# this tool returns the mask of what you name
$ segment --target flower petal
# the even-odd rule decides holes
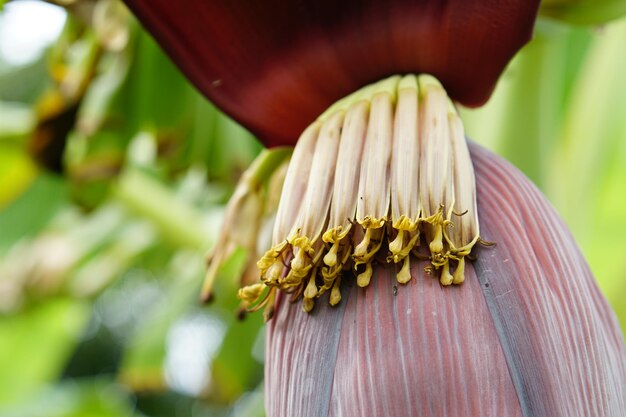
[[[475,146],[472,153],[476,170],[479,211],[483,236],[498,243],[494,248],[481,251],[479,259],[474,265],[500,338],[525,416],[622,416],[626,407],[626,349],[616,318],[600,292],[589,268],[566,227],[536,187],[508,163]]]
[[[465,265],[466,282],[463,286],[442,288],[435,277],[424,273],[425,262],[415,262],[411,271],[414,278],[406,286],[396,286],[394,265],[375,266],[370,287],[360,289],[355,283],[342,289],[344,301],[334,308],[321,301],[311,315],[303,314],[298,305],[289,304],[285,296],[278,296],[276,318],[268,323],[266,353],[266,413],[272,417],[291,416],[461,416],[619,417],[626,408],[626,347],[616,321],[568,231],[540,192],[519,171],[474,144],[471,148],[476,174],[481,228],[486,238],[497,242],[497,246],[480,250],[478,261]]]
[[[335,2],[330,0],[289,2],[273,0],[252,2],[239,0],[126,0],[126,2],[196,86],[214,103],[257,135],[268,145],[293,144],[304,129],[333,102],[367,84],[397,73],[429,73],[441,80],[452,98],[468,105],[480,105],[487,100],[503,68],[516,51],[529,40],[538,6],[539,0],[484,0],[360,1]]]
[[[345,288],[342,303],[332,310],[323,299],[311,315],[303,314],[298,306],[281,300],[276,316],[268,324],[266,352],[266,414],[273,417],[290,416],[385,416],[422,417],[494,416],[503,417],[521,416],[521,410],[496,331],[485,304],[480,285],[469,265],[466,271],[467,278],[464,286],[442,288],[437,279],[423,272],[427,262],[413,262],[412,279],[406,286],[397,286],[392,268],[375,267],[371,285],[364,289],[355,286]]]

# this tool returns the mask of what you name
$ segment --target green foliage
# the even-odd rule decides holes
[[[27,308],[14,315],[7,315],[0,318],[0,337],[4,341],[0,347],[0,361],[2,368],[0,375],[0,404],[17,404],[27,401],[47,384],[55,380],[61,372],[85,324],[89,313],[88,304],[81,301],[60,298]]]
[[[2,233],[0,237],[0,251],[5,251],[21,239],[34,236],[39,233],[67,201],[66,185],[61,179],[44,172],[37,176],[23,193],[4,208],[0,217],[0,229]],[[41,210],[41,202],[46,202],[46,210]],[[15,194],[11,190],[4,188],[5,192]],[[15,178],[12,174],[6,178]]]
[[[7,410],[7,415],[14,417],[129,417],[135,415],[128,393],[115,384],[113,380],[106,378],[97,378],[86,380],[70,380],[64,381],[41,391],[35,399],[22,407]]]
[[[624,16],[626,13],[626,2],[623,0],[543,0],[541,8],[541,13],[546,16],[564,21],[570,23],[583,25],[596,24],[602,24]]]
[[[68,6],[66,27],[52,47],[36,61],[16,68],[0,60],[0,347],[0,416],[150,416],[201,415],[258,417],[263,415],[262,376],[263,334],[261,313],[237,322],[236,278],[245,266],[245,254],[237,252],[219,271],[214,304],[202,307],[197,299],[205,271],[204,255],[215,244],[224,207],[240,174],[263,148],[252,136],[200,96],[123,7],[114,0],[95,0],[95,9]],[[573,231],[622,323],[626,323],[626,308],[621,300],[626,292],[625,270],[626,196],[622,190],[626,179],[626,56],[622,53],[626,38],[626,19],[597,30],[544,20],[538,23],[535,38],[510,65],[490,102],[479,110],[463,110],[468,135],[508,158],[534,180],[550,198]],[[597,22],[599,9],[581,19],[582,8],[569,8],[564,20]]]

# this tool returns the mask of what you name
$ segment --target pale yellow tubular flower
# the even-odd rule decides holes
[[[313,156],[318,139],[321,126],[320,122],[314,122],[303,132],[298,141],[298,146],[294,150],[285,178],[280,198],[280,203],[278,208],[276,225],[273,232],[273,244],[275,245],[286,239],[287,235],[290,231],[297,218],[302,207],[302,203],[307,190],[309,178],[312,167]]]
[[[259,230],[263,219],[266,196],[263,192],[264,184],[269,182],[272,175],[289,155],[290,151],[283,148],[274,150],[265,150],[257,157],[253,163],[242,175],[226,208],[222,227],[215,246],[208,258],[209,265],[201,293],[201,298],[208,301],[211,297],[211,292],[215,278],[222,265],[238,247],[244,249],[248,255],[249,260],[253,263],[257,255],[256,250]]]
[[[264,202],[260,192],[254,192],[246,198],[237,214],[237,221],[239,225],[247,230],[247,233],[242,233],[238,230],[235,232],[231,231],[231,236],[236,247],[242,248],[246,250],[249,259],[256,264],[257,252],[257,246],[259,233],[262,225],[264,209]]]
[[[288,241],[293,248],[293,258],[290,263],[291,269],[288,274],[281,283],[285,289],[304,286],[306,278],[311,276],[304,295],[305,300],[317,295],[317,289],[314,295],[312,289],[315,284],[317,270],[316,266],[320,263],[324,247],[321,236],[327,223],[327,219],[333,191],[334,174],[336,169],[341,130],[344,117],[344,110],[339,110],[323,122],[315,149],[306,193],[304,198],[303,207],[294,227],[291,232]],[[308,301],[306,305],[312,305]]]
[[[353,255],[356,267],[365,263],[365,270],[357,275],[357,285],[364,287],[369,284],[372,273],[372,259],[382,245],[385,231],[384,225],[388,219],[388,214],[390,202],[390,167],[393,133],[393,115],[395,98],[400,77],[392,77],[378,84],[372,98],[369,122],[364,149],[360,177],[356,220],[362,227],[364,231],[363,238],[355,247]]]
[[[277,217],[277,213],[280,205],[280,199],[290,163],[290,159],[284,162],[276,171],[272,176],[267,187],[267,194],[265,208],[265,215],[260,228],[257,239],[257,246],[256,250],[257,254],[254,264],[250,269],[254,274],[255,281],[259,279],[259,269],[256,262],[262,254],[264,254],[272,248],[274,242],[273,237],[275,229]],[[244,281],[245,284],[253,283],[253,281]]]
[[[266,205],[260,216],[258,206],[246,191],[244,200],[235,194],[237,213],[256,219],[275,212],[275,221],[269,215],[265,222],[274,224],[271,245],[269,249],[267,226],[252,225],[251,234],[240,233],[238,240],[226,240],[219,250],[227,253],[237,246],[257,243],[256,253],[265,253],[257,263],[261,280],[255,279],[254,268],[248,265],[242,283],[247,285],[239,293],[247,310],[252,311],[265,307],[265,318],[272,317],[275,297],[279,290],[290,294],[292,302],[301,298],[304,312],[312,312],[317,298],[329,291],[329,303],[334,306],[341,301],[341,282],[356,276],[357,286],[369,286],[375,261],[397,264],[396,280],[403,285],[411,280],[411,258],[428,250],[432,270],[437,270],[442,285],[463,283],[466,258],[479,238],[474,173],[461,121],[441,84],[430,75],[396,76],[368,86],[332,105],[300,137],[286,172],[276,169],[264,198]],[[280,202],[272,200],[284,180]]]
[[[280,206],[280,200],[290,163],[291,158],[286,160],[279,166],[271,177],[269,182],[267,195],[265,212],[273,217],[272,226],[269,230],[268,239],[268,245],[272,244],[274,228],[274,221]]]
[[[276,216],[279,204],[279,199],[289,164],[288,159],[279,165],[271,176],[268,182],[265,193],[263,213],[257,233],[255,247],[250,249],[250,253],[244,273],[241,278],[241,287],[255,283],[259,280],[259,270],[257,266],[257,261],[261,255],[267,252],[272,246],[272,234],[276,220]]]
[[[237,246],[231,241],[222,239],[220,235],[217,241],[215,248],[211,251],[207,257],[207,262],[208,266],[200,293],[200,300],[203,302],[208,302],[212,300],[213,296],[213,286],[220,268],[234,252]]]
[[[246,180],[247,173],[245,171],[226,208],[222,228],[214,248],[207,258],[209,267],[206,274],[201,293],[202,300],[208,300],[212,297],[211,293],[214,281],[221,266],[233,253],[238,245],[246,249],[254,249],[257,234],[262,216],[263,201],[260,194],[260,190],[251,188],[250,182]]]
[[[418,90],[417,79],[413,74],[405,77],[400,81],[398,88],[398,98],[395,115],[391,172],[391,218],[392,226],[396,233],[395,237],[389,244],[390,256],[388,260],[395,263],[404,262],[397,276],[398,283],[406,284],[411,278],[410,269],[410,254],[415,245],[419,243],[418,219],[420,214],[418,171],[419,156],[418,121]]]
[[[349,260],[352,253],[352,245],[350,233],[352,229],[352,222],[356,214],[361,161],[369,111],[369,101],[359,100],[349,108],[344,119],[337,160],[337,165],[334,179],[333,194],[329,216],[328,230],[323,234],[323,241],[331,246],[323,258],[324,266],[322,270],[323,284],[319,289],[320,295],[331,287]],[[338,289],[334,291],[335,297],[331,296],[331,304],[337,304],[341,298]]]
[[[260,278],[259,270],[257,266],[257,261],[260,255],[266,253],[272,246],[272,233],[276,218],[276,214],[279,204],[279,199],[289,164],[289,160],[286,160],[279,166],[271,176],[267,188],[265,200],[264,214],[256,238],[256,248],[248,252],[245,269],[240,278],[240,286],[241,288],[258,283]],[[249,310],[251,304],[258,300],[242,300],[240,304],[239,315],[242,316]],[[266,301],[262,302],[266,307],[264,315],[269,317],[273,312],[273,302],[270,302],[272,298],[268,296]],[[275,289],[270,289],[270,296],[274,293]]]
[[[257,263],[262,280],[267,284],[276,284],[283,274],[289,253],[290,249],[287,241],[287,237],[298,216],[299,212],[303,209],[302,204],[308,183],[314,151],[321,123],[315,122],[306,129],[300,137],[298,145],[294,150],[286,175],[280,198],[280,202],[276,216],[271,247],[261,258]]]
[[[448,115],[448,99],[446,93],[440,84],[434,77],[426,75],[419,75],[420,99],[420,151],[419,174],[421,212],[421,220],[428,242],[430,253],[431,263],[436,270],[448,263],[447,255],[443,237],[443,229],[447,215],[451,212],[454,205],[454,190],[452,182],[451,163],[451,145],[449,136]],[[442,274],[440,281],[442,285],[450,285],[452,281],[450,274]]]
[[[449,114],[449,120],[453,159],[453,169],[455,200],[454,209],[451,217],[452,227],[446,229],[444,233],[450,247],[450,257],[458,260],[458,265],[453,274],[453,284],[461,284],[464,280],[464,270],[465,258],[479,239],[479,226],[477,210],[474,170],[464,133],[462,121],[455,111]]]
[[[305,193],[311,168],[313,154],[319,132],[319,123],[314,123],[305,130],[300,138],[302,146],[295,149],[292,156],[285,174],[276,175],[269,184],[268,197],[268,204],[272,204],[271,200],[277,192],[276,188],[282,187],[280,200],[275,201],[278,205],[275,217],[270,249],[265,251],[263,256],[256,264],[256,273],[263,282],[263,287],[267,291],[253,292],[239,292],[239,296],[242,300],[242,310],[255,311],[265,306],[264,316],[267,319],[273,315],[274,301],[276,293],[276,285],[287,269],[284,264],[291,255],[291,248],[286,239],[289,231],[293,225],[302,207],[303,196]],[[254,274],[255,267],[249,267],[246,271],[246,275]],[[252,298],[256,293],[258,298]],[[258,250],[268,249],[262,247]],[[280,177],[284,177],[282,183]]]

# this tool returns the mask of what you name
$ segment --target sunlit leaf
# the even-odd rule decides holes
[[[128,395],[121,387],[117,386],[108,378],[84,378],[82,379],[64,381],[41,391],[29,401],[19,406],[12,407],[6,412],[13,417],[129,417],[135,415],[133,405]]]
[[[0,190],[0,211],[22,194],[35,179],[37,171],[35,165],[28,155],[18,148],[5,146],[0,147],[0,183],[5,185]]]
[[[0,404],[15,404],[28,398],[59,376],[68,357],[78,340],[89,314],[89,307],[87,303],[66,299],[59,299],[30,307],[18,315],[8,316],[0,316],[0,364]]]
[[[15,201],[0,212],[0,248],[0,252],[23,238],[36,234],[54,215],[67,201],[65,184],[60,179],[47,175],[40,175],[30,188]]]
[[[578,24],[602,24],[620,17],[626,14],[626,3],[622,0],[543,0],[540,10],[543,15],[562,20],[569,23]]]
[[[583,248],[588,254],[592,269],[597,270],[598,281],[609,294],[619,280],[618,276],[607,271],[615,271],[617,265],[621,265],[619,246],[610,248],[610,252],[597,251],[608,241],[623,240],[624,229],[617,228],[620,216],[607,217],[594,214],[607,210],[602,208],[605,203],[615,205],[614,199],[624,194],[619,191],[616,197],[602,198],[603,185],[614,167],[622,165],[624,160],[618,151],[624,144],[624,113],[626,109],[626,95],[614,91],[626,91],[626,56],[622,53],[626,31],[626,20],[622,20],[604,29],[604,33],[594,39],[574,86],[567,106],[559,144],[555,151],[549,186],[549,195],[568,223],[572,226],[574,234],[582,243]]]
[[[185,202],[175,196],[173,192],[157,180],[138,170],[128,170],[121,177],[116,186],[115,193],[116,197],[140,216],[150,219],[154,224],[168,239],[180,245],[192,247],[198,250],[205,250],[209,247],[213,237],[203,231],[198,227],[203,223],[197,210]]]

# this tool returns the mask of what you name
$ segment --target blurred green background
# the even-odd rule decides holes
[[[205,256],[216,240],[225,205],[240,175],[262,148],[248,132],[225,117],[193,89],[117,0],[44,1],[7,2],[0,14],[0,416],[236,416],[263,416],[262,376],[263,346],[262,316],[256,313],[240,323],[234,318],[236,282],[227,278],[242,266],[239,258],[227,264],[217,285],[215,302],[206,307],[197,300],[205,269]],[[510,65],[488,105],[478,110],[463,110],[468,135],[513,162],[543,190],[569,225],[624,327],[626,320],[626,149],[626,19],[600,26],[575,26],[543,18],[537,24],[535,38]]]

